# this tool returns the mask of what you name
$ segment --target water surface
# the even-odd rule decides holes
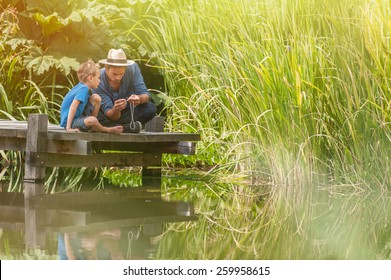
[[[216,259],[391,259],[391,219],[390,198],[389,193],[365,192],[355,192],[345,186],[336,187],[290,186],[251,186],[243,184],[217,183],[189,174],[185,177],[171,176],[164,177],[161,189],[142,187],[112,187],[101,190],[88,190],[46,195],[32,199],[27,208],[22,193],[0,193],[1,211],[1,224],[0,253],[1,259]]]

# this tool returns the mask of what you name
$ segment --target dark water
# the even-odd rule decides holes
[[[1,254],[1,259],[146,259],[151,259],[155,257],[156,245],[154,238],[162,234],[165,225],[172,223],[193,221],[197,220],[192,203],[177,201],[173,202],[162,200],[161,189],[143,187],[135,188],[113,188],[109,190],[95,190],[54,194],[35,196],[26,200],[23,193],[11,193],[1,192],[0,196]]]

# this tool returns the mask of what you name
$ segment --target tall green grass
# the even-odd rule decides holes
[[[155,53],[155,62],[166,78],[166,84],[171,100],[168,121],[169,129],[201,133],[203,138],[200,148],[201,155],[211,158],[216,165],[229,166],[237,173],[256,174],[264,179],[280,184],[293,183],[300,184],[303,176],[334,182],[359,184],[363,188],[387,189],[390,185],[391,127],[390,116],[391,100],[389,72],[390,68],[390,18],[388,1],[321,1],[317,0],[275,1],[261,0],[235,1],[231,0],[213,1],[178,1],[166,0],[161,2],[161,11],[144,26],[149,36],[145,42]]]

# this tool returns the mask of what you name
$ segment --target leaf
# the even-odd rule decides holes
[[[42,74],[50,69],[50,67],[54,66],[56,61],[54,57],[50,55],[42,55],[40,56],[35,56],[37,57],[30,56],[26,56],[24,60],[27,69],[32,69],[37,75],[41,75]]]
[[[10,46],[12,50],[16,50],[19,46],[28,45],[32,45],[34,41],[21,38],[14,38],[7,41],[6,44]]]
[[[12,116],[12,115],[5,111],[1,110],[0,109],[0,113],[2,113],[3,114],[11,120],[14,120],[12,121],[16,120],[16,118]]]
[[[75,58],[70,58],[65,56],[61,58],[60,58],[56,64],[57,69],[58,68],[67,75],[73,70],[77,70],[79,64]]]
[[[0,107],[5,107],[6,112],[11,113],[13,112],[13,106],[12,101],[9,100],[7,94],[7,93],[4,88],[2,84],[0,84],[0,94],[1,100],[0,104],[3,105]]]
[[[45,15],[47,15],[51,13],[56,12],[61,16],[65,17],[67,15],[71,14],[71,12],[75,10],[81,3],[86,1],[81,1],[79,0],[75,1],[53,0],[40,1],[34,0],[23,0],[24,3],[27,11],[31,13],[35,12],[39,12]]]
[[[56,13],[51,14],[47,16],[45,16],[41,13],[37,13],[33,14],[32,18],[36,20],[39,25],[41,26],[43,34],[46,36],[60,31],[65,27],[75,22],[82,22],[82,18],[79,12],[74,11],[66,18],[65,19],[61,17]]]
[[[30,55],[24,57],[23,62],[27,69],[32,69],[36,75],[40,75],[47,71],[52,67],[61,70],[64,74],[68,75],[72,70],[76,70],[78,68],[79,64],[76,58],[71,58],[66,56],[62,56],[58,53],[43,53],[42,50],[37,47],[32,47],[30,50]]]
[[[39,25],[41,26],[43,34],[46,36],[58,31],[62,29],[65,25],[59,18],[57,13],[54,13],[50,15],[46,16],[40,13],[36,13],[34,14],[33,14],[32,18],[36,20]]]
[[[68,17],[63,21],[65,25],[69,25],[71,23],[78,22],[82,22],[82,18],[79,12],[73,11],[69,17]]]

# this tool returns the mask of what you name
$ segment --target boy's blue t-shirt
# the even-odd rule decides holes
[[[84,84],[80,82],[76,85],[76,86],[69,91],[64,98],[61,106],[60,117],[61,118],[60,122],[60,126],[62,127],[66,127],[69,110],[72,103],[75,99],[80,101],[80,103],[76,111],[74,118],[81,116],[88,101],[89,97],[89,88]]]

